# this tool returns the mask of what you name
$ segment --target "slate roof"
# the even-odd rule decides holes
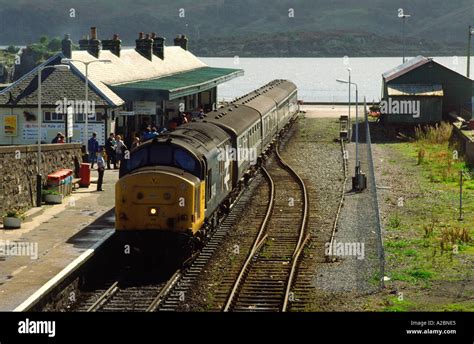
[[[107,50],[102,50],[99,56],[100,60],[110,60],[112,63],[91,63],[88,68],[89,88],[90,101],[94,100],[97,106],[106,105],[116,107],[124,104],[125,100],[113,91],[113,85],[119,85],[129,83],[148,82],[162,78],[160,82],[173,80],[177,81],[183,73],[196,70],[202,83],[207,76],[207,81],[212,82],[214,77],[212,72],[205,75],[201,73],[206,67],[208,71],[220,72],[216,69],[209,67],[190,52],[178,46],[164,46],[164,61],[153,54],[151,61],[133,49],[122,49],[119,57]],[[71,70],[62,72],[49,69],[44,71],[42,96],[44,105],[54,105],[56,101],[64,98],[82,100],[84,96],[85,64],[80,62],[70,61]],[[10,86],[0,92],[0,107],[15,105],[36,105],[37,99],[37,67]],[[77,50],[72,52],[72,60],[87,62],[93,61],[98,59],[85,50]],[[60,52],[47,61],[43,65],[59,64],[64,55]],[[222,80],[227,80],[243,74],[243,70],[232,70],[229,76],[224,75]],[[175,75],[177,79],[173,79]],[[199,91],[198,87],[195,91]]]
[[[78,75],[70,71],[59,71],[50,68],[42,71],[42,106],[54,106],[57,101],[66,98],[69,100],[85,100],[85,85],[83,79]],[[0,92],[0,107],[21,106],[37,106],[38,102],[38,81],[37,68],[30,72],[8,87]],[[94,101],[96,106],[111,106],[108,102],[96,92],[92,85],[89,85],[89,90],[88,97],[90,101]],[[46,65],[53,65],[59,63],[60,57],[48,60]]]
[[[110,51],[104,50],[100,52],[99,59],[108,59],[112,63],[94,63],[89,65],[89,79],[98,89],[102,93],[113,103],[118,106],[123,104],[125,101],[107,86],[125,83],[142,81],[154,79],[208,66],[190,52],[185,50],[178,46],[164,46],[164,61],[153,55],[151,60],[147,59],[134,49],[122,49],[119,57],[115,55]],[[88,62],[97,59],[86,51],[79,50],[72,52],[72,59]],[[73,67],[82,74],[85,74],[85,68],[83,63],[72,62]]]

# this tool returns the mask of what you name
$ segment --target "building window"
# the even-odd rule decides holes
[[[88,116],[88,122],[94,122],[101,121],[103,118],[103,114],[100,112],[96,112],[94,113],[89,113]],[[85,122],[85,117],[83,113],[78,113],[75,115],[76,121],[77,122]]]
[[[46,111],[44,113],[44,121],[47,122],[62,122],[64,121],[64,117],[63,114],[54,112]]]

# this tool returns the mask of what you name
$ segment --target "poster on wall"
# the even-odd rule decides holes
[[[65,129],[65,123],[43,123],[41,127],[41,141],[45,143],[51,143],[51,140],[55,137],[58,132],[64,133]],[[26,143],[36,143],[37,141],[38,133],[37,124],[28,124],[28,123],[23,126],[21,133],[22,139]],[[88,134],[90,137],[94,131],[97,135],[97,139],[101,145],[105,145],[104,130],[104,123],[88,123]],[[73,132],[72,142],[84,143],[84,123],[74,123],[72,132]]]
[[[156,109],[157,105],[156,102],[150,101],[134,101],[133,104],[133,109],[136,114],[141,115],[156,115]]]
[[[16,136],[18,135],[17,130],[17,116],[15,115],[8,115],[4,116],[4,136]]]

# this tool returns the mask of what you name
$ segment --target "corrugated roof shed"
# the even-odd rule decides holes
[[[388,82],[402,75],[407,73],[412,70],[417,68],[433,60],[420,55],[416,57],[408,60],[404,63],[382,74],[384,80]]]

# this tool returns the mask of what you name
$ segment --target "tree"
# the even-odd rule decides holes
[[[5,50],[9,53],[11,54],[15,54],[21,49],[12,45],[11,45]]]

